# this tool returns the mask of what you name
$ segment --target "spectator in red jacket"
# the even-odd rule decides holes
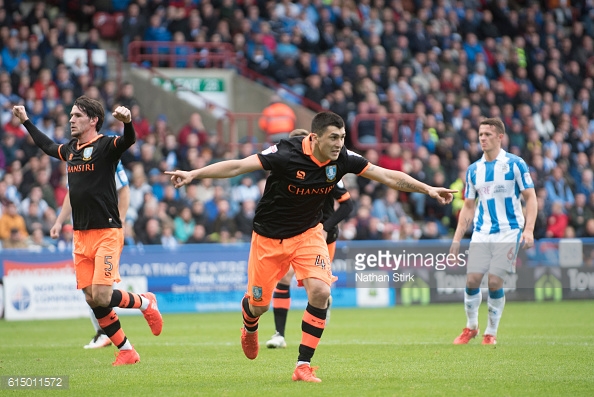
[[[198,136],[199,143],[197,144],[200,146],[204,145],[208,139],[208,135],[206,130],[202,121],[201,115],[196,112],[191,114],[189,122],[180,130],[178,136],[178,140],[181,146],[186,146],[189,135],[194,134]]]
[[[546,237],[551,238],[563,238],[565,234],[565,231],[569,223],[569,219],[568,215],[564,213],[564,207],[562,202],[557,201],[552,204],[551,214],[548,218],[547,222],[548,222],[546,234]]]
[[[148,120],[142,115],[140,111],[140,107],[138,104],[134,104],[131,108],[132,121],[134,128],[136,132],[137,139],[144,141],[151,131],[151,126]]]

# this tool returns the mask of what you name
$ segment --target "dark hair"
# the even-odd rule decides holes
[[[295,129],[290,133],[289,137],[304,136],[310,135],[309,134],[309,132],[307,130],[303,129]]]
[[[479,126],[482,125],[486,125],[495,127],[497,133],[500,134],[504,134],[506,133],[505,128],[505,126],[501,119],[497,118],[487,118],[480,122]]]
[[[325,111],[319,113],[315,115],[312,121],[311,128],[312,133],[315,133],[320,138],[326,131],[329,126],[334,126],[340,129],[344,128],[345,126],[344,120],[337,114],[329,111]]]
[[[99,132],[103,124],[105,115],[103,105],[98,101],[94,99],[90,98],[86,96],[81,96],[75,100],[73,106],[76,106],[84,113],[90,118],[98,117],[98,120],[96,126],[96,131]]]

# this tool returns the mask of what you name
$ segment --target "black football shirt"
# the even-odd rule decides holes
[[[68,143],[59,145],[52,141],[43,149],[49,155],[67,162],[68,180],[74,230],[83,230],[113,228],[122,228],[122,223],[119,216],[117,191],[114,176],[118,162],[123,152],[134,143],[134,132],[132,123],[125,123],[125,129],[124,134],[133,137],[127,140],[120,136],[105,136],[100,134],[91,141],[79,146],[77,139],[71,139]],[[34,138],[48,138],[28,120],[23,124]]]
[[[264,169],[271,172],[266,181],[264,193],[257,206],[253,226],[256,233],[269,238],[281,239],[294,237],[317,225],[322,220],[324,203],[335,187],[345,174],[350,173],[361,174],[370,166],[369,162],[363,157],[343,147],[337,160],[320,163],[313,155],[311,147],[311,136],[283,140],[257,155]]]

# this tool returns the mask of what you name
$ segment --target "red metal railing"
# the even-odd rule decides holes
[[[319,112],[325,110],[321,105],[307,98],[300,96],[289,88],[285,86],[282,86],[273,79],[269,77],[260,74],[250,69],[246,66],[243,66],[239,71],[241,75],[249,79],[260,83],[272,89],[277,90],[286,90],[288,94],[299,99],[302,105],[316,112]]]
[[[153,73],[173,81],[157,71],[153,67],[161,66],[168,67],[177,67],[180,61],[184,63],[185,67],[195,67],[196,63],[200,63],[200,67],[209,68],[234,68],[243,76],[275,90],[283,89],[300,100],[303,105],[316,112],[324,110],[319,104],[298,95],[269,77],[260,74],[248,68],[246,60],[238,55],[233,46],[227,43],[183,43],[186,50],[184,54],[175,53],[179,50],[180,44],[172,42],[161,42],[135,41],[128,46],[128,61],[141,65],[145,64]],[[383,150],[391,143],[398,142],[405,146],[414,146],[414,142],[398,133],[404,128],[408,129],[414,133],[416,116],[412,114],[365,114],[356,116],[352,123],[350,132],[354,148],[358,150],[374,149]],[[258,147],[269,141],[257,125],[262,113],[234,113],[215,104],[196,93],[204,101],[206,105],[219,107],[225,115],[217,120],[217,132],[222,142],[229,144],[231,150],[235,150],[243,141],[254,142]],[[375,143],[364,143],[359,140],[359,126],[362,121],[372,121],[374,126]]]
[[[157,76],[167,81],[176,90],[180,91],[191,92],[202,101],[204,105],[202,109],[212,111],[219,114],[216,124],[216,131],[220,142],[228,146],[229,149],[235,153],[240,145],[245,142],[253,142],[256,149],[261,149],[267,139],[261,130],[258,125],[262,113],[235,113],[226,108],[219,105],[197,92],[192,91],[183,86],[176,83],[174,79],[160,72],[154,68],[148,68],[149,72],[154,76]]]
[[[147,64],[152,67],[188,67],[219,68],[240,67],[244,60],[238,59],[232,45],[228,43],[201,43],[185,42],[181,44],[173,42],[137,41],[132,41],[128,47],[128,61],[133,63],[142,64]]]
[[[282,86],[270,77],[262,75],[248,68],[246,59],[238,55],[233,46],[228,43],[197,43],[187,42],[182,44],[171,42],[137,41],[132,41],[128,47],[128,61],[140,65],[144,65],[148,67],[170,67],[187,68],[191,67],[210,68],[233,68],[241,75],[276,91],[284,90],[291,96],[297,98],[302,105],[317,112],[324,110],[319,104],[299,95],[286,86]]]
[[[370,149],[382,150],[386,148],[392,143],[399,143],[404,146],[414,147],[414,141],[400,133],[404,129],[409,129],[414,136],[416,120],[416,114],[362,114],[356,115],[351,125],[350,133],[354,148],[362,151]],[[359,140],[360,136],[360,124],[367,121],[372,122],[374,130],[375,143],[364,143]]]
[[[228,112],[225,117],[218,120],[217,127],[217,132],[221,141],[227,143],[231,151],[235,152],[240,145],[248,142],[253,144],[255,149],[261,149],[267,144],[273,143],[268,135],[259,128],[259,121],[263,114],[261,113],[240,113]],[[238,131],[242,131],[241,135]]]

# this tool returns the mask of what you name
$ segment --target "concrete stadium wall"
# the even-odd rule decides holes
[[[129,68],[126,72],[126,81],[130,81],[134,85],[135,95],[139,102],[143,113],[151,123],[154,123],[159,114],[167,114],[169,127],[176,134],[187,122],[191,113],[196,111],[201,114],[205,127],[210,131],[215,131],[217,126],[217,117],[203,107],[196,106],[179,97],[175,92],[167,91],[160,86],[152,83],[151,80],[154,76],[149,70],[138,68]],[[226,69],[180,69],[160,68],[156,70],[170,78],[194,76],[201,78],[215,77],[224,79],[225,91],[228,96],[228,110],[239,113],[259,113],[267,106],[274,91],[258,84],[239,75],[235,71]],[[309,129],[315,112],[299,105],[290,104],[297,116],[297,127]],[[257,135],[260,140],[264,138],[263,134],[258,128]],[[239,137],[245,136],[246,130],[239,129]]]
[[[201,115],[205,126],[208,130],[215,130],[216,126],[216,118],[203,109],[199,109],[177,96],[175,92],[170,92],[166,91],[161,87],[151,83],[152,74],[148,70],[136,68],[130,68],[129,72],[126,79],[134,85],[135,95],[139,102],[143,113],[152,124],[160,114],[166,114],[168,118],[168,123],[172,132],[177,133],[188,121],[191,113],[198,111]]]

